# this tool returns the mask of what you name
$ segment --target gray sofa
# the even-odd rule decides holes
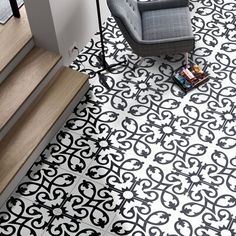
[[[188,0],[157,0],[146,2],[139,2],[135,0],[107,0],[108,6],[121,31],[128,42],[130,46],[137,55],[145,57],[146,56],[153,56],[163,54],[188,52],[192,50],[194,46],[194,37],[192,31],[189,11],[188,4]]]

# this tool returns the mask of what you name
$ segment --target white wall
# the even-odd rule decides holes
[[[48,49],[52,51],[59,52],[58,42],[57,41],[55,29],[53,20],[50,7],[49,2],[48,0],[40,0],[42,1],[34,0],[24,0],[25,6],[27,13],[29,22],[34,39],[37,46],[42,47]]]
[[[72,46],[75,41],[80,49],[83,48],[98,29],[97,18],[96,0],[49,0],[50,2],[53,17],[58,41],[59,45],[60,51],[64,56],[65,62],[70,62],[68,50]],[[103,20],[106,20],[109,14],[109,10],[106,6],[106,0],[100,0],[101,12]]]
[[[38,46],[44,47],[55,51],[56,47],[52,47],[52,43],[48,44],[44,40],[54,42],[58,45],[59,53],[63,56],[64,60],[64,64],[69,65],[73,58],[70,58],[69,53],[69,48],[76,42],[80,50],[82,49],[98,30],[96,0],[25,0],[27,5],[32,5],[35,7],[27,7],[27,11],[28,17],[30,14],[29,21],[35,22],[32,24],[35,30],[32,30],[33,34],[39,38],[38,42]],[[105,21],[110,14],[106,4],[106,0],[99,0],[101,9],[102,20]],[[49,15],[49,7],[51,12],[51,18]],[[55,33],[55,37],[52,36],[53,32]],[[72,56],[72,57],[76,55],[76,51]],[[41,7],[37,6],[40,5]]]

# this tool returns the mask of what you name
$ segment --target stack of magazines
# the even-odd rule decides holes
[[[209,80],[209,76],[202,70],[200,66],[195,64],[196,65],[187,66],[189,67],[183,66],[181,67],[176,70],[173,77],[174,80],[184,92],[187,92],[195,88]]]

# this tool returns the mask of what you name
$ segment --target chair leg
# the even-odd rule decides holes
[[[186,68],[187,68],[189,63],[188,56],[188,52],[186,52],[185,55],[185,60]]]

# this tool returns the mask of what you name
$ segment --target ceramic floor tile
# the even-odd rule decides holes
[[[13,235],[30,235],[41,236],[45,228],[50,220],[50,211],[45,208],[17,195],[13,195],[3,206],[0,213],[0,235],[8,236]]]
[[[144,161],[140,161],[138,156],[131,152],[130,156],[128,151],[124,152],[116,150],[117,151],[115,151],[111,149],[106,149],[108,150],[101,151],[99,155],[92,161],[87,170],[85,173],[85,176],[93,181],[96,181],[101,184],[106,184],[110,183],[111,179],[116,179],[122,181],[122,178],[126,175],[124,174],[129,174],[135,176],[144,165]]]
[[[74,110],[74,111],[65,123],[64,127],[79,134],[87,134],[96,135],[100,134],[103,127],[109,129],[110,125],[115,122],[118,129],[119,129],[119,120],[122,115],[118,110],[113,108],[108,102],[109,98],[103,95],[99,96],[98,94],[95,98],[93,89],[96,90],[92,85],[86,96],[85,94],[84,100],[81,101]]]
[[[51,223],[46,229],[42,236],[59,236],[63,235],[78,236],[78,235],[85,236],[102,236],[106,233],[100,229],[96,228],[92,226],[75,220],[65,217],[67,216],[62,216],[54,219]]]
[[[127,64],[101,76],[94,72],[101,68],[97,56],[100,51],[99,34],[95,35],[81,52],[70,67],[74,69],[90,74],[90,88],[82,100],[76,107],[59,132],[41,155],[42,162],[37,161],[18,187],[18,193],[26,198],[24,210],[16,215],[8,208],[5,218],[0,218],[1,230],[7,235],[19,235],[20,230],[27,234],[29,224],[38,236],[43,231],[45,235],[97,235],[114,236],[118,235],[135,236],[217,236],[236,235],[236,199],[235,195],[236,185],[236,89],[235,39],[234,15],[235,5],[233,0],[211,1],[200,1],[190,0],[189,6],[195,41],[194,50],[189,53],[189,61],[200,65],[204,71],[209,72],[209,81],[185,95],[172,80],[172,73],[184,63],[184,54],[166,55],[158,55],[154,57],[146,57],[143,63],[135,71],[131,68],[141,57],[135,55],[122,35],[114,19],[110,17],[103,26],[106,52],[106,58],[109,63],[118,62],[126,58]],[[36,204],[40,203],[41,211],[46,214],[41,219],[39,210],[35,210],[36,222],[31,217],[32,211],[28,200]],[[31,215],[24,223],[22,215]],[[104,80],[109,86],[108,90],[104,84]],[[18,222],[22,223],[24,227],[21,229]],[[15,226],[6,228],[7,224]]]
[[[64,205],[69,215],[73,218],[94,226],[99,228],[102,230],[106,230],[106,229],[115,215],[118,208],[118,204],[112,196],[109,189],[100,184],[91,181],[84,178],[81,178],[67,199]]]
[[[48,145],[42,154],[41,153],[42,160],[46,162],[72,172],[76,175],[83,175],[93,158],[98,148],[95,143],[90,140],[85,136],[78,134],[67,129],[62,129]]]
[[[79,178],[78,176],[74,175],[70,172],[68,172],[53,165],[50,165],[39,160],[40,161],[36,162],[28,172],[27,176],[24,177],[16,190],[16,192],[20,194],[33,202],[36,202],[40,204],[45,205],[49,207],[55,207],[60,205],[66,198],[75,185]]]
[[[133,209],[129,212],[122,212],[121,214],[117,214],[112,223],[111,226],[108,231],[109,232],[113,235],[136,235],[134,234],[141,235],[164,235],[166,229],[167,229],[166,225],[169,220],[169,215],[164,212],[160,211],[153,212],[152,214],[147,214],[149,213],[145,207],[141,206],[137,211],[137,209]]]
[[[116,235],[110,232],[106,232],[104,236],[114,236]]]

